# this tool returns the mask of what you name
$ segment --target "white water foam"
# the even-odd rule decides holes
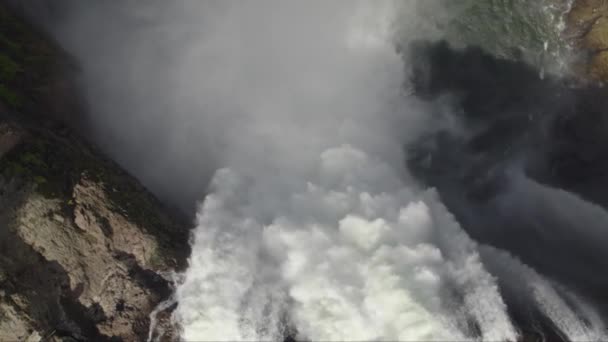
[[[205,170],[217,164],[228,166],[215,175],[213,190],[200,206],[190,265],[175,295],[179,303],[175,316],[186,340],[274,340],[286,335],[285,326],[295,327],[304,339],[464,339],[513,340],[518,336],[508,317],[494,278],[485,270],[473,241],[465,234],[432,191],[421,191],[403,169],[402,144],[417,137],[424,127],[425,107],[403,97],[403,63],[390,42],[399,15],[398,39],[404,49],[412,38],[444,38],[445,23],[458,14],[444,8],[445,1],[415,0],[396,4],[389,1],[282,1],[192,1],[159,1],[144,5],[139,2],[82,4],[73,1],[77,15],[59,30],[64,43],[82,62],[94,111],[91,118],[106,147],[147,185],[188,204],[206,182]],[[512,286],[540,308],[568,338],[603,338],[605,329],[598,314],[577,296],[538,276],[527,267],[512,267],[525,278]],[[555,207],[541,195],[522,207],[537,211],[539,202],[546,202],[548,213],[574,208],[564,214],[567,222],[592,229],[581,236],[602,246],[605,211],[566,203]],[[171,302],[166,302],[152,313],[150,338],[154,337],[156,314]],[[552,229],[550,221],[541,228]]]
[[[421,105],[402,97],[403,66],[390,41],[392,6],[387,2],[381,5],[348,3],[326,6],[281,5],[269,12],[245,5],[221,12],[229,18],[259,25],[266,35],[251,45],[253,60],[222,62],[246,64],[275,72],[265,78],[249,69],[240,74],[229,72],[231,84],[253,86],[244,98],[233,99],[222,92],[226,83],[219,82],[219,97],[238,101],[243,131],[234,131],[237,143],[227,148],[226,162],[230,167],[216,173],[211,191],[199,209],[189,267],[176,293],[179,303],[175,316],[186,340],[277,340],[286,335],[286,326],[296,328],[299,337],[315,340],[433,340],[460,339],[515,340],[518,334],[510,321],[493,277],[484,270],[475,246],[432,192],[419,191],[402,166],[402,142],[419,134],[424,113]]]
[[[243,204],[242,197],[255,190],[256,184],[247,184],[231,170],[219,171],[214,182],[215,193],[208,196],[199,213],[191,264],[184,284],[178,289],[178,317],[184,329],[183,339],[191,340],[275,340],[281,336],[282,315],[287,315],[302,337],[314,340],[421,340],[472,339],[476,335],[465,326],[465,320],[477,323],[483,340],[515,340],[517,333],[511,324],[493,278],[484,270],[474,244],[439,203],[434,192],[416,193],[403,185],[390,167],[347,145],[324,151],[319,160],[317,181],[307,183],[305,187],[282,198],[284,205],[267,224],[258,218],[256,202]],[[448,290],[460,293],[459,299],[445,297]],[[458,307],[446,305],[454,301],[461,303]]]

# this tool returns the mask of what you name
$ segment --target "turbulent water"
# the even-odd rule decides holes
[[[398,32],[402,43],[404,32],[397,20],[407,20],[410,8],[355,3],[337,6],[275,6],[270,13],[241,4],[222,13],[224,20],[246,22],[237,42],[254,41],[255,61],[236,59],[218,63],[219,70],[231,70],[247,62],[247,71],[232,74],[231,82],[256,85],[240,111],[257,114],[243,126],[262,131],[254,146],[235,146],[236,153],[249,156],[243,164],[240,156],[232,167],[216,172],[211,192],[199,208],[189,269],[177,291],[179,306],[174,314],[186,340],[279,340],[288,335],[314,340],[516,340],[519,336],[502,297],[496,277],[512,272],[503,286],[528,299],[569,340],[604,338],[604,326],[589,306],[505,252],[487,248],[483,250],[495,273],[490,273],[482,261],[478,246],[452,217],[433,190],[423,190],[401,167],[400,146],[425,130],[427,108],[398,91],[405,82],[403,60],[392,45]],[[270,80],[250,70],[273,70]],[[579,307],[585,307],[591,319],[581,313]],[[288,71],[280,69],[283,62],[289,63]],[[228,36],[220,29],[218,37]]]
[[[544,71],[566,73],[568,48],[559,38],[569,1],[464,1],[422,0],[418,1],[208,2],[97,3],[90,8],[72,1],[63,2],[73,11],[61,24],[51,25],[61,41],[82,61],[93,114],[90,119],[96,138],[105,148],[159,194],[185,208],[198,196],[199,201],[192,238],[192,255],[175,295],[178,305],[173,315],[184,340],[280,340],[288,337],[313,341],[348,340],[516,340],[536,331],[571,340],[607,339],[602,316],[576,285],[561,281],[578,272],[557,272],[536,256],[534,246],[524,250],[504,244],[510,231],[485,215],[509,216],[505,223],[534,228],[534,233],[545,237],[550,226],[569,227],[584,221],[589,228],[580,232],[582,247],[592,240],[605,241],[599,227],[608,217],[601,208],[563,190],[551,188],[523,177],[510,177],[505,191],[483,205],[461,201],[454,193],[467,183],[467,172],[485,163],[509,168],[521,160],[504,151],[483,158],[457,150],[462,142],[490,126],[482,120],[466,122],[458,118],[467,106],[454,106],[452,97],[461,91],[485,98],[483,78],[492,79],[495,62],[476,50],[465,56],[438,55],[473,60],[463,68],[451,66],[450,72],[428,80],[429,87],[457,87],[439,98],[416,96],[425,68],[442,70],[443,58],[433,62],[417,52],[420,41],[448,40],[454,46],[478,45],[495,56],[527,61],[537,69],[509,67],[525,81],[543,88]],[[409,146],[417,146],[429,136],[432,147],[442,153],[414,155]],[[501,111],[505,104],[525,96],[504,97],[482,108]],[[520,122],[533,122],[534,109],[512,110]],[[471,71],[473,81],[449,82],[455,70]],[[445,167],[437,177],[429,171],[435,155]],[[505,83],[495,92],[516,93],[517,85]],[[210,170],[214,170],[206,197],[202,195]],[[550,256],[553,242],[539,247]],[[544,203],[532,216],[536,201]],[[452,140],[443,146],[445,131]],[[567,237],[566,227],[556,230]]]

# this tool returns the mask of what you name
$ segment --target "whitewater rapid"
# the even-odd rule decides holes
[[[163,200],[186,211],[199,199],[188,270],[177,276],[175,295],[152,312],[150,338],[165,325],[157,314],[178,304],[171,319],[180,327],[182,341],[280,340],[287,336],[305,340],[516,340],[531,329],[547,329],[570,340],[608,340],[603,317],[583,295],[540,272],[543,266],[571,286],[588,281],[598,288],[606,278],[594,273],[602,264],[608,212],[578,196],[524,179],[499,195],[494,203],[515,229],[488,226],[483,232],[499,239],[509,233],[527,238],[527,226],[546,238],[537,251],[534,242],[506,252],[474,242],[449,212],[434,189],[427,189],[413,179],[405,166],[404,146],[440,129],[455,135],[468,134],[449,95],[431,104],[415,99],[410,82],[409,43],[415,40],[433,41],[444,39],[456,47],[476,45],[498,57],[521,58],[545,74],[567,70],[570,47],[563,41],[564,18],[573,0],[435,0],[181,1],[124,2],[60,0],[57,21],[48,23],[49,32],[79,61],[90,114],[91,139]],[[580,267],[591,259],[595,267]],[[538,271],[520,261],[533,262]]]
[[[178,305],[173,318],[181,326],[183,340],[280,340],[286,336],[322,341],[347,340],[516,340],[520,334],[510,318],[496,278],[484,265],[479,249],[449,213],[434,190],[420,188],[404,168],[402,144],[426,131],[428,108],[405,95],[407,60],[397,53],[393,45],[395,19],[407,20],[408,11],[392,2],[360,2],[318,3],[314,6],[276,2],[270,9],[262,4],[237,3],[206,8],[213,24],[205,42],[185,55],[190,68],[197,58],[204,60],[207,79],[203,87],[175,86],[191,97],[207,91],[200,110],[219,110],[230,117],[224,131],[222,160],[226,167],[216,171],[209,194],[199,206],[188,268],[176,292]],[[569,337],[596,336],[588,333],[588,326],[568,306],[548,281],[515,259],[492,250],[483,254],[495,260],[496,273],[515,268],[525,274],[522,287],[542,308],[543,312]],[[184,68],[183,79],[193,70]]]
[[[510,321],[493,277],[484,269],[475,246],[441,204],[435,193],[417,188],[407,177],[400,155],[402,143],[422,126],[423,109],[419,104],[404,102],[401,90],[404,72],[402,61],[391,43],[391,13],[397,13],[388,2],[382,7],[354,3],[346,6],[320,6],[315,10],[294,6],[280,6],[266,16],[269,24],[266,37],[254,36],[257,55],[252,65],[269,71],[267,64],[275,64],[269,81],[263,78],[256,87],[256,73],[231,74],[233,82],[255,85],[243,108],[244,130],[254,130],[258,139],[234,147],[233,166],[216,172],[211,192],[199,208],[189,267],[177,292],[179,305],[175,315],[183,330],[184,340],[277,340],[294,328],[299,336],[315,340],[436,340],[471,338],[470,322],[477,324],[484,340],[514,340],[518,334]],[[226,16],[259,22],[255,8],[230,8]],[[274,29],[288,30],[287,40],[271,41]],[[325,31],[310,27],[317,17],[328,21],[318,23]],[[288,19],[302,14],[311,16],[301,21]],[[250,144],[263,144],[265,148],[252,148]],[[281,63],[290,63],[286,70],[281,69]],[[283,50],[273,52],[275,44]],[[398,123],[398,131],[390,125]]]
[[[178,290],[180,322],[184,328],[184,340],[280,340],[282,321],[288,319],[303,337],[315,340],[438,340],[472,337],[463,319],[470,319],[478,323],[485,340],[513,340],[516,335],[492,276],[485,271],[474,244],[442,206],[433,192],[417,193],[405,187],[391,168],[348,145],[323,151],[318,164],[319,180],[307,183],[303,189],[285,196],[283,208],[266,222],[255,218],[259,213],[255,203],[241,204],[250,186],[231,170],[219,170],[213,185],[215,192],[207,197],[200,210],[191,263],[184,283]],[[451,289],[459,293],[453,297],[446,295],[452,302],[447,304],[440,299]]]

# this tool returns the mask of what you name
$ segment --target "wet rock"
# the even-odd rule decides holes
[[[602,51],[593,55],[590,61],[589,68],[589,73],[593,78],[604,81],[608,81],[608,51]]]

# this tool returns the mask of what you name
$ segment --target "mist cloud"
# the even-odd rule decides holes
[[[589,102],[600,92],[591,86],[572,89],[573,80],[542,75],[534,66],[492,57],[479,48],[455,50],[446,44],[428,42],[445,36],[440,23],[454,16],[442,1],[391,2],[229,2],[93,2],[59,1],[61,20],[45,11],[41,19],[82,65],[92,139],[166,201],[191,212],[198,201],[190,264],[175,295],[179,303],[173,318],[183,327],[183,339],[243,340],[278,339],[294,334],[312,340],[429,339],[515,340],[521,335],[522,317],[544,325],[571,339],[603,336],[602,316],[581,297],[599,298],[604,279],[597,275],[604,267],[602,246],[605,198],[593,186],[572,180],[588,176],[589,165],[601,167],[604,154],[600,148],[581,154],[569,127],[583,129],[603,112]],[[593,135],[592,143],[605,141],[599,128]],[[419,19],[419,13],[432,13],[434,20]],[[594,184],[604,184],[603,176],[595,174]],[[582,259],[590,267],[579,268]],[[583,108],[587,116],[576,115]]]

